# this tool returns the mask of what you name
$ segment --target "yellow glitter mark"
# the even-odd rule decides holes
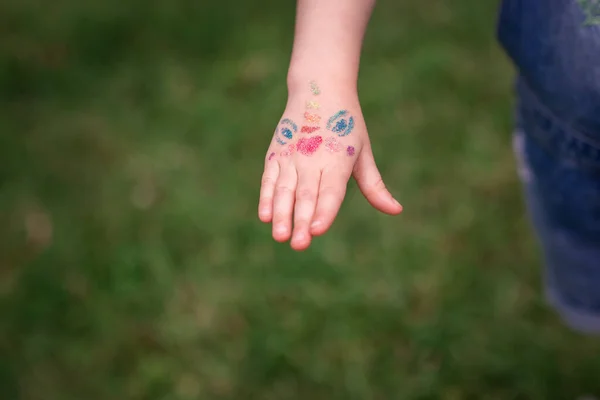
[[[307,112],[305,112],[304,117],[306,120],[312,123],[319,123],[321,119],[321,117],[320,116],[315,114],[311,114]]]
[[[307,101],[306,106],[307,109],[320,109],[320,104],[314,101]]]

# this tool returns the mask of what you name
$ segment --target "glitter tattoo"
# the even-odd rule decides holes
[[[320,109],[320,104],[315,101],[307,101],[306,104],[306,108],[308,109],[312,109],[316,110]]]
[[[341,110],[335,114],[328,120],[326,128],[332,131],[341,137],[346,136],[351,133],[354,128],[354,120],[352,116],[346,118],[349,112],[345,110]]]
[[[287,141],[292,139],[294,134],[297,132],[298,128],[296,124],[291,120],[286,118],[281,121],[279,126],[276,131],[275,135],[275,139],[278,144],[283,145],[287,144]]]
[[[314,124],[319,124],[321,120],[321,116],[317,114],[311,113],[307,111],[304,113],[304,117],[309,123]],[[303,133],[310,134],[316,132],[314,131],[320,130],[320,126],[302,126],[301,131]],[[306,101],[306,108],[313,110],[318,110],[321,106],[315,101]],[[310,81],[310,88],[313,95],[317,95],[321,92],[315,81]]]
[[[269,155],[268,159],[269,161],[272,160],[275,155],[275,153],[273,152]]]
[[[302,126],[301,131],[301,133],[305,133],[309,134],[314,132],[321,129],[320,128],[319,126]]]
[[[325,141],[325,146],[328,151],[333,152],[337,152],[341,151],[344,147],[339,141],[336,137],[328,137]]]
[[[321,117],[320,116],[316,114],[312,114],[308,112],[304,112],[304,117],[308,122],[313,123],[319,123],[321,119]]]
[[[355,148],[352,146],[348,146],[347,149],[347,155],[350,156],[354,156],[355,152]]]
[[[320,93],[320,89],[315,81],[311,81],[310,84],[310,88],[313,95],[319,95]]]
[[[322,144],[323,140],[321,136],[315,136],[308,138],[302,138],[298,140],[296,149],[300,153],[306,156],[310,156],[316,152],[320,146]]]
[[[287,149],[281,152],[281,156],[286,157],[292,155],[295,150],[295,146],[294,144],[290,144]]]

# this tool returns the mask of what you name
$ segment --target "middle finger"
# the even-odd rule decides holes
[[[273,229],[272,233],[275,240],[282,242],[288,241],[291,235],[292,217],[297,181],[297,175],[295,167],[292,164],[282,165],[280,174],[277,182],[275,188],[273,204]]]

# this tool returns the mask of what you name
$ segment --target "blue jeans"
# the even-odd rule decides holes
[[[516,156],[520,163],[519,170],[525,189],[527,205],[542,248],[545,264],[545,274],[546,292],[548,299],[569,326],[578,331],[590,334],[600,334],[600,132],[594,137],[581,132],[555,115],[542,104],[522,77],[518,83],[517,127],[514,138]]]

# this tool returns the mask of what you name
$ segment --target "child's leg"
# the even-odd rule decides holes
[[[514,138],[516,156],[520,162],[520,175],[525,187],[528,208],[543,251],[546,266],[545,275],[547,295],[551,303],[570,327],[583,333],[600,334],[600,149],[559,121],[531,97],[521,89],[518,128]]]

